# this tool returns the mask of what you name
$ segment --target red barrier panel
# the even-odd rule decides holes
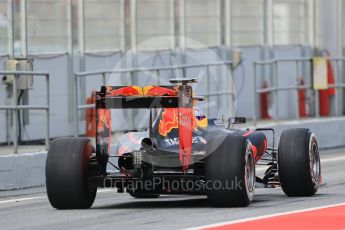
[[[299,101],[299,116],[302,117],[307,117],[308,115],[306,104],[306,102],[305,89],[299,89],[298,93]],[[301,77],[299,86],[304,86],[304,81],[303,77]]]
[[[265,92],[260,94],[260,106],[261,104],[260,110],[260,114],[262,119],[271,119],[272,117],[270,116],[268,111],[269,107],[269,93],[267,92]],[[268,82],[265,80],[263,84],[263,89],[268,88]]]
[[[330,97],[334,96],[335,94],[335,88],[331,88],[324,90],[320,90],[319,92],[320,116],[329,116],[330,114]],[[333,69],[330,61],[328,59],[327,63],[328,75],[328,84],[334,84],[334,78]]]
[[[89,137],[95,137],[96,135],[96,109],[94,108],[88,108],[90,109],[86,109],[86,136]],[[86,99],[86,103],[89,104],[95,104],[96,99],[95,96],[95,92],[92,92],[92,95]]]

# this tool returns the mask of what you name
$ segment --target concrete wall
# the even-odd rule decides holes
[[[312,118],[314,119],[309,119],[290,121],[281,122],[277,123],[272,123],[260,124],[256,127],[261,128],[275,128],[275,139],[276,141],[275,146],[277,146],[282,131],[292,128],[310,128],[314,132],[318,139],[319,146],[321,149],[336,148],[345,146],[345,134],[343,130],[345,130],[345,118]],[[268,138],[272,135],[267,134]]]
[[[37,186],[41,186],[45,185],[45,168],[46,152],[41,152],[39,153],[32,153],[16,155],[10,155],[0,156],[0,190],[8,190],[25,188]]]

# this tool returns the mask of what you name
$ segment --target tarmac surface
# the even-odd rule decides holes
[[[0,192],[0,229],[96,229],[100,230],[109,229],[178,229],[191,228],[235,220],[266,215],[272,215],[280,213],[343,203],[345,202],[345,149],[321,150],[323,184],[315,196],[292,198],[287,197],[280,188],[270,189],[257,188],[252,204],[244,208],[216,208],[210,207],[205,196],[162,196],[157,199],[135,199],[126,194],[119,194],[113,189],[107,189],[99,190],[95,203],[90,210],[56,210],[51,207],[47,198],[44,188],[37,188]]]

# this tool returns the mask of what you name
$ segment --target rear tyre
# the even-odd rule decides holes
[[[226,135],[219,135],[210,140],[208,143],[206,151],[207,156],[205,160],[206,192],[209,201],[212,205],[217,207],[240,206],[248,206],[253,199],[255,187],[255,164],[252,150],[252,146],[249,140],[243,136],[224,134]]]
[[[53,207],[59,209],[86,209],[91,207],[96,197],[97,187],[92,186],[88,181],[89,158],[94,151],[93,145],[89,139],[83,138],[61,138],[53,141],[48,151],[46,163],[46,186],[48,198]]]
[[[320,159],[317,140],[315,135],[308,129],[292,129],[283,132],[280,138],[278,150],[278,170],[281,186],[284,192],[288,196],[312,196],[317,192],[321,178],[321,168]]]

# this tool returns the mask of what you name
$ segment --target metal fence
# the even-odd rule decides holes
[[[275,121],[279,121],[279,104],[278,93],[284,91],[295,91],[295,109],[294,107],[296,113],[294,119],[299,119],[299,90],[310,90],[314,98],[314,116],[319,118],[319,90],[314,90],[312,83],[312,76],[304,85],[300,85],[298,81],[293,85],[279,86],[278,65],[281,63],[294,63],[295,75],[290,77],[299,78],[301,73],[301,65],[308,63],[312,66],[312,58],[287,58],[285,59],[275,59],[264,61],[255,61],[253,64],[254,71],[253,82],[253,113],[252,117],[254,125],[256,125],[258,119],[257,114],[259,107],[257,96],[264,93],[272,93],[275,104],[275,118],[274,116]],[[335,68],[335,75],[334,84],[328,84],[327,89],[336,88],[335,101],[335,116],[338,116],[342,115],[339,109],[339,105],[343,105],[342,89],[345,89],[345,85],[341,78],[343,75],[343,65],[345,61],[345,57],[331,57],[327,59],[332,63]],[[271,77],[270,87],[262,88],[258,88],[258,79],[260,75],[258,73],[258,67],[264,67],[266,66],[271,67]],[[312,73],[312,69],[308,72]]]
[[[11,105],[0,106],[0,110],[13,111],[12,116],[13,116],[12,135],[13,140],[14,154],[17,154],[18,150],[18,146],[17,125],[16,119],[17,113],[21,110],[41,110],[45,111],[46,124],[45,125],[45,147],[48,151],[50,136],[50,118],[49,114],[50,110],[50,96],[49,77],[49,73],[39,72],[35,72],[27,71],[29,72],[19,71],[0,71],[0,76],[8,76],[13,75],[14,77],[12,89],[13,91],[13,95],[17,95],[17,84],[19,77],[27,77],[31,76],[36,77],[41,76],[45,77],[46,87],[46,96],[45,94],[46,101],[46,105],[33,105],[35,104],[27,105],[18,105],[17,97],[13,96],[13,100]]]

